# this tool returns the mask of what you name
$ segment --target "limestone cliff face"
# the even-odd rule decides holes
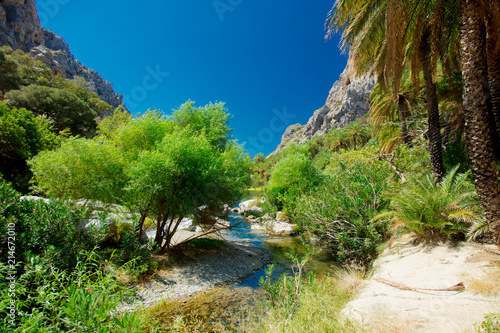
[[[323,136],[332,129],[343,128],[358,118],[366,114],[369,109],[369,101],[370,95],[376,83],[375,78],[366,76],[358,77],[354,77],[351,72],[351,67],[349,62],[345,69],[331,89],[328,97],[324,106],[314,112],[306,125],[297,124],[289,126],[285,131],[277,151],[281,150],[293,142],[303,143],[315,136]]]
[[[113,86],[110,82],[103,79],[101,75],[95,71],[88,68],[79,62],[70,51],[69,46],[63,39],[47,29],[41,27],[34,0],[0,0],[0,45],[8,45],[15,49],[20,49],[30,54],[30,56],[43,62],[50,68],[68,79],[72,79],[76,76],[81,76],[90,84],[96,94],[104,101],[114,107],[120,106],[123,102],[123,95],[114,93]]]

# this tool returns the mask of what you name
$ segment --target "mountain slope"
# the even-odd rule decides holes
[[[323,136],[332,129],[343,128],[358,118],[366,114],[369,109],[369,101],[370,95],[376,83],[375,78],[366,76],[356,77],[352,74],[351,66],[349,62],[343,72],[330,90],[329,95],[324,106],[314,112],[306,125],[295,124],[288,127],[282,137],[281,142],[276,151],[280,151],[293,142],[303,143],[315,136]]]
[[[34,0],[0,0],[0,46],[6,45],[10,46],[14,49],[20,49],[27,53],[32,57],[43,62],[50,68],[68,79],[72,79],[76,76],[81,76],[90,84],[96,94],[104,101],[114,107],[120,106],[123,102],[123,96],[114,92],[113,85],[107,81],[97,72],[81,64],[70,51],[69,46],[63,39],[47,29],[41,27]]]

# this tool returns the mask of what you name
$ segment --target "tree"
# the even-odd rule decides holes
[[[51,80],[51,87],[67,91],[72,93],[86,103],[100,116],[112,110],[112,107],[107,103],[101,100],[96,93],[93,92],[89,83],[84,80],[84,78],[77,76],[71,80],[67,80],[58,74]]]
[[[27,160],[33,157],[43,150],[50,149],[56,146],[59,140],[52,131],[52,124],[47,118],[39,116],[35,116],[32,112],[25,109],[8,108],[5,103],[0,103],[0,173],[4,176],[7,181],[12,182],[15,188],[26,193],[29,187],[29,181],[31,174],[26,163]]]
[[[72,93],[64,90],[42,86],[31,85],[18,90],[12,90],[7,93],[6,97],[9,101],[9,105],[28,109],[37,115],[44,115],[53,120],[55,129],[61,131],[68,128],[74,136],[78,134],[85,135],[95,132],[96,124],[95,118],[97,117],[96,112],[89,107],[85,102]]]
[[[196,132],[205,131],[207,138],[211,144],[221,150],[225,148],[226,143],[231,137],[231,129],[228,124],[228,122],[231,117],[226,108],[224,103],[220,102],[215,104],[210,103],[202,107],[194,107],[195,101],[189,101],[185,103],[178,109],[174,111],[172,116],[175,123],[181,128]]]
[[[271,176],[267,185],[268,189],[277,188],[287,189],[296,186],[302,191],[306,190],[317,181],[319,175],[310,158],[303,154],[297,152],[286,156],[275,164],[271,172]]]
[[[258,153],[258,155],[257,153],[253,160],[255,164],[262,163],[265,161],[265,157],[262,153]]]
[[[359,122],[355,121],[347,126],[343,129],[347,137],[349,137],[352,141],[352,145],[354,150],[358,149],[357,148],[357,144],[363,145],[367,143],[371,137],[369,132],[369,128],[366,126],[361,125]]]
[[[349,139],[344,131],[340,129],[334,129],[329,132],[326,135],[324,140],[325,146],[326,147],[331,150],[338,151],[341,149],[348,149],[348,148],[350,144]]]
[[[447,63],[452,60],[456,60],[456,50],[452,47],[458,35],[457,30],[456,10],[458,6],[440,1],[416,1],[400,2],[392,0],[365,1],[337,0],[329,15],[327,22],[328,31],[327,36],[338,30],[343,30],[343,38],[342,45],[343,49],[350,48],[350,54],[353,58],[354,67],[359,73],[368,71],[377,74],[379,83],[384,87],[391,78],[393,93],[397,96],[406,64],[411,64],[412,78],[417,85],[420,69],[423,73],[427,99],[429,148],[430,152],[432,169],[437,181],[445,175],[444,166],[442,158],[442,146],[440,129],[438,100],[433,75],[439,57]],[[443,33],[446,27],[447,34]]]
[[[125,193],[126,179],[124,175],[126,163],[119,152],[111,145],[88,139],[72,137],[64,141],[57,149],[50,151],[43,151],[28,162],[33,172],[37,190],[46,194],[60,198],[99,200],[108,203],[120,203]]]
[[[30,162],[39,189],[46,193],[61,197],[93,199],[111,203],[121,204],[140,214],[137,232],[138,237],[142,237],[144,222],[148,216],[157,220],[155,239],[159,247],[165,250],[170,248],[173,235],[184,217],[195,212],[198,207],[206,205],[211,208],[217,207],[224,203],[234,203],[250,180],[249,174],[251,161],[245,158],[243,149],[229,140],[223,150],[213,146],[209,139],[210,133],[206,131],[194,132],[189,127],[181,128],[175,125],[173,121],[155,111],[149,111],[137,119],[130,119],[118,110],[112,120],[103,124],[98,131],[99,135],[92,140],[79,138],[69,139],[55,151],[45,152],[37,156]]]
[[[0,93],[4,94],[3,93],[10,90],[18,88],[21,80],[17,72],[18,70],[16,62],[9,56],[7,55],[5,51],[0,49]]]
[[[485,212],[486,217],[500,243],[500,192],[496,170],[493,140],[489,110],[490,101],[486,47],[486,28],[483,9],[479,0],[462,0],[462,17],[461,40],[462,72],[464,85],[463,96],[463,103],[466,122],[466,137],[469,157],[471,161],[471,168],[475,183],[476,190]]]

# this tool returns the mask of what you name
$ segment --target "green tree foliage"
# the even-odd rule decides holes
[[[106,140],[110,140],[114,138],[118,130],[132,119],[132,115],[127,111],[121,107],[117,107],[111,115],[102,119],[98,126],[97,131],[97,135],[98,137]]]
[[[21,80],[17,74],[17,64],[4,50],[0,49],[0,92],[4,93],[3,92],[18,88]]]
[[[213,207],[226,203],[231,203],[238,199],[249,182],[249,168],[251,161],[246,158],[241,148],[231,141],[227,141],[223,150],[210,139],[220,136],[219,127],[207,128],[197,133],[187,124],[182,128],[156,111],[150,111],[137,119],[130,119],[123,111],[117,110],[114,116],[99,128],[99,135],[94,139],[69,139],[54,151],[45,152],[34,158],[31,163],[38,187],[47,193],[62,197],[95,199],[111,203],[120,203],[141,214],[138,237],[142,235],[143,224],[147,216],[157,221],[156,241],[161,248],[167,249],[183,217],[194,212],[199,206],[206,205]],[[230,116],[213,112],[212,117],[220,117],[227,120]],[[222,124],[221,119],[213,119],[212,123]],[[203,113],[207,107],[191,111]],[[193,114],[194,120],[202,117]],[[212,128],[216,134],[210,133]]]
[[[344,131],[340,129],[333,129],[327,133],[324,140],[325,144],[325,148],[326,147],[331,150],[336,151],[340,151],[341,149],[346,150],[349,148],[350,142],[348,137]]]
[[[331,248],[339,261],[351,263],[360,266],[368,266],[376,256],[376,247],[388,234],[383,224],[377,226],[370,222],[371,218],[387,205],[388,200],[383,197],[382,193],[393,186],[392,177],[393,173],[384,161],[372,160],[374,150],[369,151],[354,151],[340,155],[327,167],[325,181],[306,195],[298,199],[292,217],[302,230],[314,235]]]
[[[74,94],[67,91],[48,87],[31,85],[18,90],[9,91],[6,95],[10,105],[17,107],[22,107],[32,111],[35,115],[44,115],[53,120],[55,129],[61,131],[67,128],[75,135],[80,134],[84,135],[95,131],[97,113],[93,110],[83,101]]]
[[[29,186],[28,182],[31,174],[27,165],[26,161],[44,150],[53,148],[58,144],[59,140],[52,130],[52,124],[46,117],[36,116],[31,112],[23,108],[19,109],[14,107],[11,109],[4,103],[0,103],[0,172],[8,181],[12,182],[17,189],[26,192]]]
[[[93,92],[89,83],[85,81],[82,77],[77,76],[71,80],[67,80],[63,78],[58,74],[53,78],[51,83],[51,87],[67,91],[73,94],[89,105],[98,115],[103,115],[104,113],[112,111],[112,107],[107,103],[99,99],[99,97]]]
[[[41,61],[32,59],[28,54],[26,54],[21,50],[12,50],[12,47],[5,46],[1,48],[4,52],[10,56],[13,61],[17,64],[17,71],[16,75],[20,85],[25,86],[33,84],[46,86],[50,85],[51,80],[53,76],[53,72]]]
[[[221,102],[214,104],[211,103],[203,107],[196,107],[194,101],[188,101],[182,105],[179,109],[175,110],[172,116],[175,123],[181,128],[195,132],[206,131],[206,137],[213,146],[223,150],[227,141],[231,138],[231,129],[229,126],[228,122],[231,116],[227,111],[225,104]]]
[[[304,147],[305,152],[301,152],[290,146],[291,152],[287,154],[275,164],[271,171],[270,179],[266,186],[265,193],[269,203],[274,206],[279,210],[283,210],[287,212],[293,210],[296,199],[316,185],[320,182],[320,174],[313,165],[306,148]]]
[[[115,202],[117,197],[122,196],[125,180],[123,176],[124,168],[124,162],[119,152],[111,145],[103,144],[95,140],[90,140],[82,138],[69,138],[53,151],[43,151],[29,162],[37,183],[37,190],[56,197],[63,198],[79,199],[83,198],[99,200],[106,202]]]
[[[350,124],[344,128],[345,134],[351,139],[352,147],[355,151],[358,147],[365,145],[369,141],[371,137],[369,127],[361,125],[359,122],[355,121]]]

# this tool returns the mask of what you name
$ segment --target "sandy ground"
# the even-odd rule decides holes
[[[361,322],[366,326],[369,332],[474,332],[474,323],[483,322],[485,313],[500,312],[500,297],[481,295],[473,285],[473,281],[490,270],[500,261],[500,252],[497,247],[467,243],[454,244],[412,245],[412,242],[403,240],[386,249],[384,253],[374,264],[374,273],[371,279],[363,283],[359,297],[348,303],[343,312],[346,316]],[[453,286],[460,282],[464,282],[465,290],[461,291],[454,290],[440,291],[425,289],[445,289]]]

